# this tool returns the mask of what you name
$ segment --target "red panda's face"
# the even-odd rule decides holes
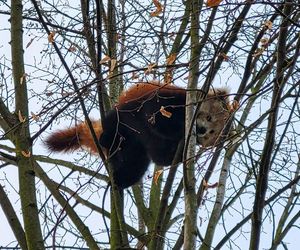
[[[229,117],[229,112],[226,107],[227,98],[218,96],[212,93],[209,93],[205,100],[202,103],[199,111],[197,116],[196,125],[197,139],[197,143],[205,147],[215,146],[219,142],[221,138],[222,132],[224,128]]]

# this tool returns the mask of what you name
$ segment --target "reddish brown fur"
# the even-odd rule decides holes
[[[185,94],[186,90],[185,90],[173,85],[169,85],[164,84],[164,85],[158,83],[152,82],[148,83],[139,83],[133,86],[126,91],[125,91],[120,95],[118,103],[118,106],[121,106],[123,104],[139,99],[143,97],[151,96],[151,97],[156,94],[158,90],[162,93],[166,92],[170,94],[173,92],[176,94],[180,93]]]
[[[75,150],[83,146],[85,148],[89,149],[93,153],[97,153],[98,151],[95,143],[93,139],[89,128],[85,121],[75,127],[57,131],[46,139],[46,143],[49,150],[58,152],[61,151],[66,152]],[[100,121],[91,121],[97,138],[99,138],[102,132],[102,129]]]

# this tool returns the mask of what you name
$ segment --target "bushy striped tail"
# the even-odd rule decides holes
[[[50,151],[57,152],[67,152],[74,151],[82,147],[86,148],[92,152],[90,153],[98,153],[97,148],[92,137],[90,130],[86,122],[84,122],[74,127],[62,130],[59,130],[50,135],[45,141],[46,146]],[[92,125],[96,134],[98,140],[102,132],[102,127],[100,121],[92,121]]]

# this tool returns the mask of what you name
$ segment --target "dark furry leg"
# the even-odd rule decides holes
[[[150,162],[150,160],[145,149],[142,144],[136,141],[134,143],[131,139],[129,143],[127,138],[121,144],[120,149],[112,156],[111,161],[113,168],[113,176],[116,183],[120,188],[126,188],[138,182],[142,178],[146,171]]]
[[[159,165],[166,166],[167,166],[171,165],[176,154],[179,143],[179,141],[165,139],[161,139],[156,141],[154,140],[149,140],[149,142],[147,145],[147,151],[151,158],[153,162]],[[181,161],[182,157],[179,159],[179,163]],[[180,155],[182,156],[182,149]]]
[[[137,138],[134,134],[124,136],[118,135],[114,137],[114,144],[110,145],[110,149],[109,153],[108,158],[112,165],[113,169],[113,177],[116,184],[122,189],[132,186],[136,183],[142,178],[146,171],[150,162],[146,149],[143,145]],[[104,133],[103,138],[100,138],[100,144],[104,144],[102,139],[106,138]]]

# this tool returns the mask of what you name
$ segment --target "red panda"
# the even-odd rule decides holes
[[[129,187],[139,181],[146,171],[151,160],[158,165],[167,166],[171,164],[176,152],[179,142],[184,139],[185,127],[186,90],[175,86],[150,83],[139,83],[128,90],[122,93],[116,106],[106,114],[102,121],[103,128],[99,121],[92,123],[100,144],[105,149],[107,156],[113,167],[113,177],[115,182],[121,189]],[[224,89],[215,89],[210,91],[203,101],[197,114],[196,123],[197,143],[205,147],[213,146],[218,142],[219,138],[229,116],[228,106],[228,92]],[[66,152],[76,150],[82,146],[90,149],[93,154],[98,152],[87,125],[83,123],[75,127],[58,131],[49,136],[45,142],[48,148],[52,151],[59,151]]]

